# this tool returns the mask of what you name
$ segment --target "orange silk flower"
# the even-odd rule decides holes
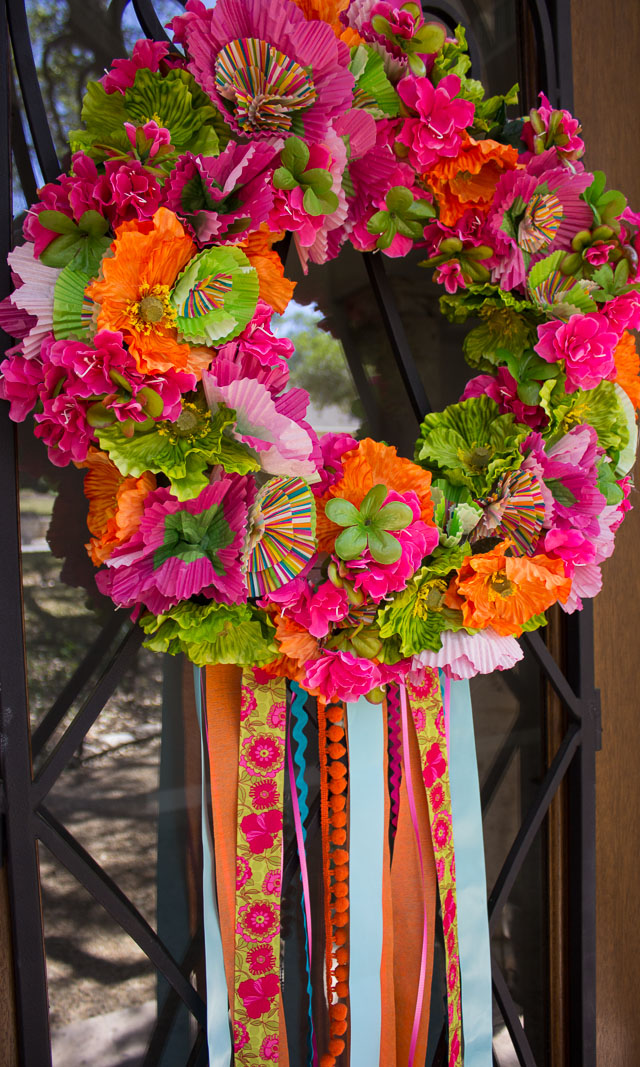
[[[635,409],[640,409],[640,358],[637,351],[634,337],[628,330],[624,332],[613,353],[617,372],[616,381],[629,397]]]
[[[446,605],[451,608],[462,610],[464,625],[472,629],[481,629],[490,626],[502,636],[519,636],[522,632],[522,625],[530,618],[544,611],[557,601],[566,602],[571,589],[571,579],[566,576],[564,562],[560,559],[553,559],[544,554],[518,557],[505,555],[511,543],[505,540],[489,552],[466,557],[457,577],[453,579],[445,598]]]
[[[452,227],[468,209],[484,214],[488,212],[498,180],[505,171],[515,169],[518,161],[518,151],[511,146],[501,144],[490,139],[477,141],[465,133],[459,153],[455,158],[441,157],[426,175],[426,179],[436,198],[440,211],[440,222]]]
[[[200,350],[192,350],[189,345],[178,342],[175,324],[176,315],[169,301],[170,292],[178,276],[195,253],[195,246],[175,215],[166,208],[160,208],[150,220],[125,222],[118,228],[110,253],[102,260],[102,276],[87,287],[87,295],[98,304],[97,328],[121,332],[140,370],[145,373],[163,372],[172,368],[193,373],[198,379],[211,361],[213,353]]]
[[[138,528],[142,517],[144,501],[149,492],[156,488],[156,478],[149,472],[145,472],[138,478],[131,476],[123,477],[106,453],[91,447],[85,462],[77,466],[89,468],[84,483],[84,492],[89,502],[87,525],[93,536],[86,548],[96,568],[104,563],[116,546],[128,540]]]
[[[278,253],[274,251],[272,245],[283,237],[284,233],[278,234],[269,232],[263,224],[260,230],[255,231],[237,246],[244,252],[258,276],[260,297],[273,308],[276,313],[283,314],[291,300],[296,283],[284,277],[284,265]]]

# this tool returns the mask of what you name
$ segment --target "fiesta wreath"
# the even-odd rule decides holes
[[[633,329],[640,327],[639,216],[584,163],[579,123],[544,97],[524,120],[507,117],[517,91],[489,99],[472,77],[462,29],[452,39],[411,0],[219,0],[213,10],[193,0],[171,24],[176,47],[143,39],[86,91],[81,129],[70,133],[71,170],[42,188],[24,223],[25,242],[9,255],[16,289],[0,306],[1,325],[19,340],[2,365],[1,392],[18,422],[31,413],[52,464],[84,467],[91,555],[100,589],[139,620],[152,650],[186,653],[196,665],[233,664],[258,668],[258,681],[287,678],[324,701],[382,700],[387,686],[409,678],[418,688],[436,667],[455,679],[509,667],[520,658],[519,635],[542,625],[553,603],[572,612],[601,588],[600,572],[629,503],[640,387]],[[306,420],[309,395],[287,385],[292,343],[272,331],[272,315],[283,312],[293,294],[276,247],[290,233],[304,269],[336,257],[345,241],[362,251],[400,258],[416,248],[442,289],[441,310],[452,322],[469,324],[463,355],[477,372],[458,402],[424,417],[412,462],[384,443],[332,433],[319,439]],[[343,1014],[334,1011],[327,1063],[342,1051]]]

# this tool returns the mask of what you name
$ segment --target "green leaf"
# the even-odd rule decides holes
[[[298,181],[290,171],[284,167],[280,167],[275,170],[273,177],[273,183],[275,189],[282,190],[291,190],[298,187]]]
[[[302,184],[313,189],[313,190],[319,197],[331,190],[333,182],[333,177],[329,171],[319,168],[313,168],[303,172],[301,176]]]
[[[337,555],[342,559],[346,561],[355,559],[363,553],[367,546],[367,534],[361,526],[350,526],[342,531],[337,538],[335,544],[335,550]]]
[[[93,210],[86,210],[80,218],[78,225],[80,230],[92,237],[100,237],[106,234],[110,225],[108,219]]]
[[[40,256],[40,260],[46,266],[60,269],[70,263],[73,258],[78,242],[77,233],[68,233],[60,236],[54,239],[46,248]]]
[[[406,528],[412,521],[413,517],[413,513],[410,507],[406,504],[400,501],[393,501],[385,505],[378,511],[376,518],[376,526],[387,531],[398,531]]]
[[[576,498],[573,492],[562,482],[556,479],[545,479],[545,483],[550,490],[555,500],[564,507],[573,507],[576,502]]]
[[[308,214],[316,217],[329,214],[336,210],[338,203],[338,199],[335,193],[329,192],[319,197],[312,188],[307,188],[304,194],[303,201],[303,205]]]
[[[371,555],[376,562],[384,565],[388,565],[396,562],[400,559],[402,552],[402,548],[400,542],[391,534],[385,531],[370,527],[368,535],[368,547]]]
[[[96,274],[103,256],[112,243],[110,237],[96,237],[83,240],[78,244],[76,253],[73,257],[70,264],[74,270],[77,270],[92,276]]]
[[[38,213],[38,222],[45,228],[58,234],[77,234],[78,230],[78,225],[70,218],[61,212],[52,210],[43,210]]]
[[[360,518],[360,514],[357,508],[349,501],[342,498],[333,498],[326,503],[325,508],[325,514],[330,520],[338,525],[345,527],[352,526],[358,523]]]
[[[528,405],[535,406],[539,403],[540,395],[540,389],[539,384],[535,381],[525,381],[519,383],[517,389],[518,396],[523,403]]]
[[[395,186],[390,189],[386,196],[386,203],[389,210],[401,214],[405,213],[412,205],[414,201],[414,197],[410,190],[403,186]]]
[[[622,501],[624,494],[622,489],[615,479],[614,471],[612,463],[605,457],[600,457],[597,461],[598,476],[597,479],[597,487],[601,493],[605,496],[607,505],[617,505]]]
[[[297,176],[303,171],[309,162],[310,154],[309,149],[304,141],[297,137],[289,137],[282,150],[281,157],[282,164],[293,174]]]
[[[367,231],[371,234],[380,234],[385,233],[389,226],[390,219],[387,211],[381,210],[373,214],[367,223]]]
[[[388,490],[386,485],[378,483],[370,489],[364,498],[360,506],[360,516],[364,519],[371,519],[375,517],[384,503],[388,494]]]

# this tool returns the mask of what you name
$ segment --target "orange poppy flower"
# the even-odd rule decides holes
[[[102,264],[102,276],[87,287],[87,295],[98,304],[97,328],[122,332],[140,371],[152,373],[173,368],[193,373],[198,379],[211,361],[212,353],[193,352],[189,345],[178,342],[175,324],[176,314],[169,301],[170,291],[180,273],[195,253],[195,246],[175,215],[166,208],[160,208],[150,220],[124,222],[116,232],[116,238]]]
[[[398,456],[395,448],[367,438],[360,441],[358,448],[342,456],[343,476],[317,503],[317,523],[316,528],[319,550],[330,552],[334,550],[335,539],[342,529],[325,517],[324,505],[333,497],[344,498],[359,507],[368,491],[376,484],[385,484],[388,489],[401,493],[413,490],[418,497],[421,509],[421,519],[429,525],[433,525],[433,504],[430,491],[431,474],[407,459]]]
[[[311,659],[317,659],[320,653],[318,642],[306,629],[287,617],[276,611],[273,615],[273,620],[276,625],[276,639],[282,654],[275,660],[263,667],[266,673],[274,677],[285,677],[300,682],[304,682],[305,676],[304,664]]]
[[[320,20],[329,24],[338,38],[342,40],[350,47],[356,46],[362,42],[360,35],[353,29],[342,25],[339,16],[349,6],[350,0],[294,0],[295,4],[303,13],[308,20]]]
[[[153,474],[146,472],[139,478],[131,476],[123,477],[107,455],[92,447],[85,462],[77,466],[89,468],[84,483],[84,492],[89,502],[87,525],[93,536],[90,542],[85,546],[96,568],[104,563],[116,546],[129,539],[138,528],[142,517],[144,500],[150,491],[156,488],[156,480]]]
[[[617,372],[616,381],[629,397],[635,409],[640,409],[640,358],[637,351],[634,337],[629,331],[625,330],[613,353]]]
[[[276,313],[283,314],[291,300],[296,283],[284,277],[284,265],[278,253],[273,250],[272,245],[284,236],[284,233],[271,233],[264,224],[259,230],[253,232],[238,246],[245,254],[258,275],[260,297],[270,305]]]
[[[472,209],[483,214],[488,212],[498,180],[505,171],[515,169],[518,161],[518,151],[511,146],[501,144],[490,139],[477,141],[465,133],[460,150],[455,158],[441,157],[426,175],[426,180],[433,191],[439,207],[440,220],[444,225],[453,226],[467,210]]]
[[[532,617],[543,612],[558,600],[565,603],[571,590],[571,579],[566,576],[564,562],[560,559],[553,559],[543,553],[532,556],[506,556],[512,542],[505,540],[488,553],[474,555],[466,558],[457,577],[453,579],[445,598],[445,604],[450,608],[462,610],[464,625],[472,629],[482,629],[490,626],[502,636],[521,636],[523,623]]]

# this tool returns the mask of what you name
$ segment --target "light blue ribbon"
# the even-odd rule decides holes
[[[382,886],[385,823],[384,816],[384,748],[385,742],[382,706],[372,704],[361,698],[355,703],[348,703],[347,710],[349,757],[349,804],[350,838],[349,872],[350,888],[350,961],[351,1067],[368,1067],[379,1062],[381,1029],[381,984],[380,975],[383,937]]]
[[[215,866],[214,862],[212,832],[208,816],[209,810],[207,791],[207,769],[206,736],[203,722],[202,705],[201,670],[194,666],[194,681],[197,712],[201,737],[202,793],[203,894],[204,945],[205,951],[207,1014],[207,1034],[210,1067],[230,1067],[232,1059],[232,1047],[228,1005],[228,993],[225,972],[221,934],[216,896]]]
[[[484,849],[479,783],[469,681],[450,682],[450,709],[449,766],[456,875],[456,881],[465,1067],[490,1067],[492,1060],[492,1002],[491,971]]]

